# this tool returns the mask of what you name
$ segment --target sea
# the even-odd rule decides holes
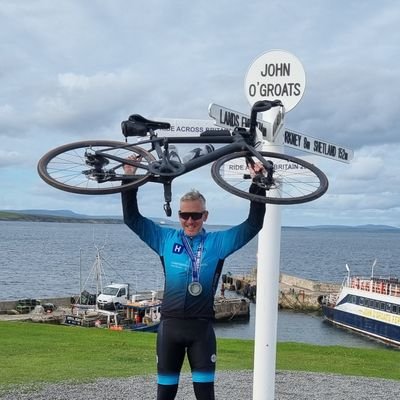
[[[105,281],[129,282],[132,291],[163,289],[163,274],[159,258],[123,224],[0,221],[0,300],[36,299],[77,295],[81,289],[94,290],[96,278],[93,273],[97,255],[100,259]],[[360,228],[330,227],[282,228],[280,272],[291,275],[326,282],[341,283],[347,274],[346,263],[354,275],[369,276],[375,259],[374,275],[400,277],[400,230],[376,228],[372,226]],[[383,345],[341,329],[333,327],[324,321],[321,315],[286,311],[278,311],[277,341],[309,343],[323,345],[339,345],[351,347],[379,347]],[[249,273],[255,268],[259,240],[256,238],[225,261],[223,272],[241,275]],[[254,328],[256,305],[252,303],[250,320],[242,322],[215,323],[216,337],[254,339]],[[229,228],[226,226],[207,226],[209,230]]]

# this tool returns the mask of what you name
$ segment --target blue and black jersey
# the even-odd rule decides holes
[[[192,262],[185,248],[182,240],[184,233],[183,229],[177,229],[161,226],[140,214],[137,203],[137,190],[132,190],[122,193],[122,198],[124,221],[129,228],[133,231],[160,256],[165,276],[164,296],[161,313],[163,319],[169,318],[190,319],[196,318],[213,319],[214,315],[213,305],[214,298],[224,261],[228,256],[248,243],[262,229],[265,211],[265,204],[251,202],[249,216],[244,222],[225,231],[209,232],[204,230],[193,238],[187,238],[195,254],[201,240],[204,240],[199,280],[203,290],[199,296],[192,296],[187,289],[192,280]]]

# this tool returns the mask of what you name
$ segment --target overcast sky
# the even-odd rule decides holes
[[[306,89],[301,102],[286,115],[286,127],[354,150],[353,163],[346,164],[320,157],[313,160],[329,176],[329,193],[314,202],[283,208],[283,224],[290,226],[328,224],[386,224],[400,227],[400,46],[400,6],[398,1],[297,0],[275,1],[245,1],[121,0],[105,1],[0,0],[0,142],[0,209],[68,209],[78,213],[94,215],[121,215],[120,195],[92,196],[68,194],[46,185],[36,174],[36,164],[40,157],[53,147],[76,140],[103,138],[121,141],[120,122],[134,112],[148,117],[208,119],[208,104],[213,102],[247,114],[249,107],[244,91],[245,74],[253,61],[268,50],[283,49],[295,55],[301,62],[306,73]],[[249,202],[234,197],[218,187],[207,174],[193,175],[176,181],[174,188],[175,212],[179,195],[194,186],[207,195],[211,223],[233,224],[245,218]],[[141,190],[142,210],[148,216],[163,217],[161,188],[153,184]]]

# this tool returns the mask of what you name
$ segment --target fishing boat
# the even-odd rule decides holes
[[[127,283],[114,283],[110,281],[105,274],[104,265],[105,261],[110,268],[111,266],[104,258],[100,248],[96,247],[96,254],[95,261],[90,271],[87,279],[83,287],[80,291],[80,295],[71,298],[71,312],[65,314],[62,324],[89,327],[102,327],[114,330],[127,330],[147,332],[156,332],[160,323],[161,307],[163,296],[163,290],[140,291],[133,294],[130,293],[130,285]],[[91,294],[89,290],[97,294]]]
[[[80,308],[80,305],[74,305],[71,313],[65,315],[63,323],[67,325],[73,325],[87,327],[107,328],[113,330],[125,330],[147,332],[156,332],[160,323],[162,299],[158,296],[162,291],[151,291],[151,297],[148,296],[148,291],[132,295],[132,298],[121,308],[114,310],[109,310],[101,309],[95,306],[91,309],[84,308]]]
[[[380,277],[374,276],[374,266],[377,264],[375,259],[370,277],[355,276],[351,275],[349,266],[346,264],[347,273],[339,293],[320,296],[319,301],[321,305],[324,318],[329,322],[337,326],[349,329],[360,334],[364,335],[393,346],[400,347],[400,279],[391,277]]]
[[[160,323],[161,314],[161,310],[162,300],[153,296],[151,299],[138,300],[132,295],[132,301],[130,301],[126,304],[124,312],[125,312],[126,321],[132,321],[125,325],[125,329],[129,329],[137,331],[148,332],[156,332]]]

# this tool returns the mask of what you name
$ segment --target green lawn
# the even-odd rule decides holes
[[[124,377],[138,375],[155,374],[155,345],[156,335],[150,333],[122,332],[103,329],[73,327],[22,322],[0,322],[0,365],[1,371],[0,388],[15,384],[26,383],[57,382],[67,380],[87,381],[102,377]],[[400,351],[388,349],[363,349],[334,346],[318,346],[295,343],[279,343],[277,354],[277,369],[284,370],[310,371],[384,378],[400,380]],[[218,370],[238,370],[253,369],[253,352],[254,342],[250,340],[218,339]]]

